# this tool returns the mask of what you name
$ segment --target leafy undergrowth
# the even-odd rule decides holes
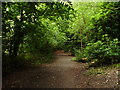
[[[35,65],[45,63],[51,63],[52,62],[54,57],[53,56],[52,54],[36,54],[34,55],[33,55],[29,58],[32,65]]]
[[[86,73],[88,75],[92,75],[103,74],[107,74],[105,73],[109,70],[116,69],[120,68],[120,63],[117,64],[109,65],[104,66],[106,65],[99,67],[89,67]],[[120,74],[119,72],[118,75]]]
[[[3,56],[2,65],[2,73],[3,77],[13,72],[22,70],[26,68],[30,68],[29,67],[44,63],[49,63],[53,61],[53,57],[52,54],[28,54],[30,55],[26,54],[28,55],[22,55],[18,56],[15,58],[16,57],[12,57],[5,55],[7,56]]]

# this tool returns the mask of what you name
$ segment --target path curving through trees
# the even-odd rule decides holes
[[[55,58],[54,62],[47,64],[38,65],[37,67],[27,69],[20,72],[16,72],[10,75],[3,78],[3,88],[94,88],[109,87],[114,87],[115,84],[112,82],[107,83],[105,84],[104,82],[106,78],[104,77],[106,76],[89,76],[85,74],[86,70],[86,64],[82,63],[78,63],[78,62],[71,61],[72,56],[69,56],[69,53],[65,53],[62,51],[57,51],[59,52],[55,52]]]

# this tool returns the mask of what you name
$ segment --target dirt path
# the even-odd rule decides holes
[[[116,84],[112,83],[114,82],[104,83],[106,80],[106,76],[88,76],[85,74],[86,68],[86,64],[74,62],[75,61],[71,61],[72,56],[68,56],[68,53],[58,52],[56,54],[56,58],[54,62],[49,64],[43,64],[36,67],[21,71],[22,72],[16,72],[8,76],[3,78],[3,88],[11,88],[9,87],[16,88],[99,88],[103,87],[104,88],[106,87],[111,88],[115,87]],[[116,80],[117,80],[117,78],[113,78]]]

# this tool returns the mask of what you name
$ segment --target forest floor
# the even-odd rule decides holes
[[[74,56],[70,56],[70,53],[64,53],[64,51],[59,51],[55,52],[55,60],[51,63],[42,64],[38,65],[35,67],[31,67],[31,68],[16,72],[13,73],[7,76],[3,77],[3,88],[116,88],[118,84],[118,80],[117,69],[107,70],[107,74],[88,75],[86,74],[87,68],[87,64],[83,63],[79,63],[74,61],[71,61],[71,58]]]

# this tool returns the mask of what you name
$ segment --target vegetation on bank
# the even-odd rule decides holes
[[[112,70],[118,71],[116,72],[119,78],[120,74],[119,71],[116,70],[119,70],[120,66],[120,62],[119,64],[106,65],[99,67],[92,67],[88,68],[85,74],[88,75],[104,75],[110,72],[107,71]]]

